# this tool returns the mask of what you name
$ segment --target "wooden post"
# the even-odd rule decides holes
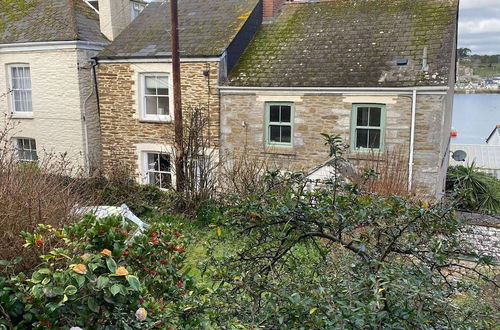
[[[179,192],[183,192],[185,183],[184,172],[184,157],[183,134],[183,121],[182,112],[181,89],[180,63],[179,48],[178,14],[178,0],[170,0],[171,24],[171,37],[172,59],[173,92],[174,102],[174,118],[175,140],[175,164],[176,190]]]

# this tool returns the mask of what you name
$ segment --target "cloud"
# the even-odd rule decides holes
[[[460,5],[459,26],[459,47],[466,47],[471,49],[474,54],[500,54],[500,0],[462,0]]]
[[[498,19],[472,20],[459,23],[459,29],[460,33],[464,34],[468,34],[487,33],[496,32],[500,33],[500,18]]]
[[[460,8],[462,9],[481,8],[494,7],[498,7],[499,5],[499,1],[497,0],[461,0],[460,3]]]

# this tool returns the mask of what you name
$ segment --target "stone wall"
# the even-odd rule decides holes
[[[136,172],[140,181],[141,175],[141,153],[145,151],[165,151],[170,152],[174,141],[174,121],[153,122],[141,119],[140,110],[140,73],[164,73],[171,74],[171,63],[104,63],[98,66],[98,81],[101,113],[100,117],[102,146],[102,155],[103,167],[106,172],[113,171],[117,163]],[[207,112],[210,119],[210,136],[213,146],[218,145],[219,133],[219,95],[216,87],[218,79],[218,62],[181,62],[182,103],[184,116],[194,107],[201,107]],[[173,103],[171,98],[170,111],[173,115]],[[208,77],[202,73],[206,70],[210,71]]]
[[[268,157],[285,168],[307,171],[327,160],[327,151],[320,133],[339,134],[346,143],[350,143],[351,114],[353,103],[377,103],[386,105],[385,150],[390,150],[394,153],[401,153],[405,159],[409,152],[411,117],[411,95],[395,94],[391,95],[329,94],[322,94],[291,92],[260,92],[223,90],[221,98],[221,152],[228,154],[241,153],[245,152],[252,157]],[[442,164],[440,145],[444,134],[450,134],[442,129],[447,95],[417,95],[417,103],[414,163],[414,187],[418,193],[430,196],[437,196],[442,192],[443,184],[439,174]],[[295,106],[293,141],[293,147],[267,147],[264,140],[265,102],[293,102]],[[355,165],[372,161],[373,154],[351,152],[348,157]],[[401,164],[402,170],[406,170],[408,165],[407,161]]]
[[[462,213],[469,225],[466,232],[462,235],[470,245],[473,251],[474,252],[480,255],[488,256],[494,258],[495,262],[500,263],[500,218],[498,217],[487,216],[478,214]]]

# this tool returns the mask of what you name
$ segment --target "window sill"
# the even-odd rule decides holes
[[[361,151],[351,151],[350,153],[346,155],[346,158],[350,160],[355,160],[376,161],[385,161],[383,157],[383,152],[379,151],[372,151],[374,152],[368,151],[363,152]]]
[[[141,123],[171,123],[174,121],[170,118],[166,119],[162,119],[144,118],[140,118],[137,120]]]
[[[276,154],[292,156],[296,156],[296,153],[293,146],[277,145],[265,145],[264,149],[264,153],[267,154]]]
[[[15,119],[32,119],[34,118],[33,113],[11,113],[10,118]]]

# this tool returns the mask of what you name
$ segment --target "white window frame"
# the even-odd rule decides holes
[[[10,108],[12,117],[17,118],[33,118],[33,92],[31,76],[31,69],[29,64],[25,63],[15,63],[13,64],[8,64],[7,66],[8,78],[9,90]],[[29,88],[19,89],[14,89],[13,78],[13,70],[16,68],[27,68],[29,71],[28,80],[29,78]],[[29,96],[26,100],[29,104],[29,111],[19,111],[16,109],[15,94],[16,91],[29,91]]]
[[[156,151],[150,150],[152,151],[143,151],[141,156],[142,158],[142,167],[143,177],[142,184],[149,184],[156,185],[153,181],[153,183],[150,182],[149,175],[151,173],[157,173],[170,174],[171,178],[171,187],[174,187],[175,183],[175,177],[173,168],[174,162],[173,154],[168,152],[162,151]],[[148,159],[148,154],[168,155],[170,159],[170,171],[161,171],[151,170],[149,166]],[[167,188],[163,188],[162,189],[160,185],[159,188],[163,190],[167,190]]]
[[[167,122],[171,122],[173,119],[172,113],[173,107],[173,99],[171,85],[172,87],[171,79],[171,75],[168,73],[156,73],[152,72],[150,73],[140,73],[139,76],[140,76],[139,93],[140,97],[139,106],[140,119],[144,121]],[[146,86],[146,77],[166,77],[168,81],[168,93],[169,115],[157,115],[147,114],[146,109],[146,92],[145,94]]]
[[[13,138],[14,147],[15,147],[17,159],[21,162],[34,162],[38,161],[38,154],[36,146],[36,141],[34,138],[22,137],[15,137],[17,138]],[[27,159],[23,157],[21,157],[21,152],[27,152],[26,151],[32,154],[31,155],[30,159]],[[28,141],[29,147],[28,149],[24,148],[24,141]],[[23,146],[22,150],[19,146],[19,142],[23,140]],[[33,154],[34,152],[34,156],[33,158]]]

